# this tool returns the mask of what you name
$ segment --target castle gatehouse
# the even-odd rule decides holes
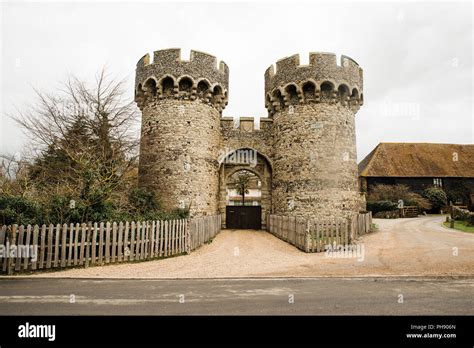
[[[333,53],[309,53],[309,65],[300,65],[298,55],[282,59],[265,71],[264,101],[269,116],[260,118],[258,124],[252,117],[241,117],[237,124],[233,118],[221,115],[229,99],[229,69],[224,62],[218,63],[214,56],[193,50],[188,60],[181,58],[180,48],[154,51],[153,58],[146,54],[136,65],[135,100],[142,113],[139,173],[139,185],[155,192],[164,210],[188,207],[192,216],[211,215],[221,211],[223,227],[226,226],[226,208],[229,204],[228,188],[234,174],[240,171],[247,171],[256,177],[259,185],[258,210],[264,225],[268,213],[292,216],[334,218],[347,217],[359,211],[359,202],[355,128],[355,114],[363,103],[363,75],[358,63],[343,55],[339,65]]]

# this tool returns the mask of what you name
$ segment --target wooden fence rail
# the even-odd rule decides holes
[[[273,215],[267,215],[267,228],[268,232],[306,252],[324,252],[327,245],[347,245],[360,236],[370,232],[372,217],[372,212],[354,215],[352,218],[327,221],[297,217]]]
[[[11,274],[15,272],[82,266],[86,267],[96,265],[153,259],[188,253],[214,238],[220,230],[221,215],[214,215],[187,219],[161,221],[127,222],[114,222],[79,224],[21,226],[15,225],[0,227],[0,273]]]

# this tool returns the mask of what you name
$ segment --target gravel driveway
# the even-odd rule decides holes
[[[330,258],[323,253],[315,254],[307,254],[263,231],[237,230],[222,230],[211,244],[206,245],[188,255],[160,260],[129,264],[112,265],[38,274],[32,276],[51,277],[151,278],[209,278],[232,277],[313,277],[317,276],[420,275],[429,276],[474,275],[474,234],[455,231],[442,227],[443,216],[432,216],[407,219],[374,219],[380,230],[360,238],[358,242],[363,246],[363,260],[355,258]]]

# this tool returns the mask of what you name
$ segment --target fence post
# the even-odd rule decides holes
[[[109,261],[113,263],[116,261],[117,255],[117,249],[118,244],[117,239],[117,223],[114,221],[112,224],[112,235],[111,252],[111,256],[110,254],[111,260]]]
[[[18,226],[17,225],[13,225],[12,228],[7,230],[7,236],[9,236],[8,239],[10,242],[10,248],[12,245],[16,245],[16,234]],[[12,259],[11,255],[7,255],[9,256],[7,259],[7,274],[10,275],[13,273],[13,266]]]
[[[372,213],[373,212],[369,211],[369,231],[371,229],[372,219]]]
[[[46,238],[46,225],[43,224],[41,227],[41,233],[40,240],[41,238],[40,255],[39,264],[38,268],[41,269],[44,267],[45,261],[45,256],[46,244],[45,246]]]
[[[188,218],[186,219],[185,220],[185,236],[186,234],[185,241],[185,246],[186,254],[190,254],[191,252],[191,246],[190,241],[191,243],[190,236],[190,219]]]
[[[347,218],[348,222],[348,229],[349,243],[351,243],[352,245],[353,237],[353,218],[351,217],[349,217]]]
[[[294,233],[293,232],[294,239],[294,243],[296,243],[297,236],[298,226],[298,221],[297,217],[294,217],[294,225],[293,229]]]
[[[310,237],[311,237],[310,233],[311,225],[311,220],[309,219],[306,224],[305,235],[305,246],[304,244],[305,252],[308,253],[309,251]]]
[[[8,238],[7,233],[7,227],[8,226],[4,225],[1,227],[0,234],[0,245],[4,245],[5,244],[4,248],[8,253],[7,242]],[[4,267],[4,261],[5,263],[7,259],[6,256],[5,254],[3,259],[0,259],[0,270],[3,271],[4,271],[3,265]]]
[[[119,222],[118,231],[118,235],[117,254],[117,258],[118,262],[121,262],[123,259],[123,240],[124,236],[123,235],[124,230],[124,226],[122,221]]]
[[[85,268],[88,268],[90,260],[89,262],[89,259],[90,255],[92,255],[92,245],[91,241],[92,227],[92,222],[88,222],[86,232],[86,237],[87,243],[85,247]]]
[[[155,220],[153,220],[150,227],[150,223],[149,221],[147,222],[148,236],[148,253],[147,258],[152,260],[153,256],[155,239]]]
[[[346,245],[352,243],[352,239],[351,224],[351,219],[352,218],[348,217],[346,219]]]

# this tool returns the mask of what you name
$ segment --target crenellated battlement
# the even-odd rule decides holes
[[[199,69],[206,67],[213,70],[217,73],[222,73],[228,80],[228,74],[229,70],[226,64],[222,60],[218,66],[216,57],[207,53],[194,50],[191,50],[190,55],[190,59],[186,60],[181,58],[181,48],[172,48],[170,49],[159,50],[153,52],[153,61],[150,63],[150,56],[148,53],[139,60],[137,64],[137,69],[143,68],[151,64],[158,65],[167,68],[183,69],[187,73],[191,73],[191,70],[198,68]]]
[[[351,108],[355,113],[363,103],[363,70],[354,60],[346,56],[341,56],[340,66],[337,64],[336,55],[332,53],[317,52],[309,54],[309,65],[300,65],[300,58],[298,54],[284,58],[276,62],[275,66],[270,66],[265,72],[265,105],[271,117],[275,112],[300,103],[316,103],[320,102],[335,103]]]
[[[256,131],[266,131],[272,128],[273,123],[273,119],[262,117],[259,118],[259,122],[255,122],[256,119],[253,117],[240,117],[239,119],[235,119],[231,117],[221,117],[221,128],[226,131],[231,130],[236,130],[241,132],[250,133]]]
[[[153,61],[150,61],[150,55],[146,54],[138,62],[136,67],[135,100],[141,109],[150,102],[168,98],[188,100],[197,100],[216,108],[220,113],[228,103],[228,88],[229,70],[226,64],[222,61],[218,64],[216,57],[206,53],[192,50],[188,61],[181,58],[181,50],[177,48],[156,51],[153,54]]]

